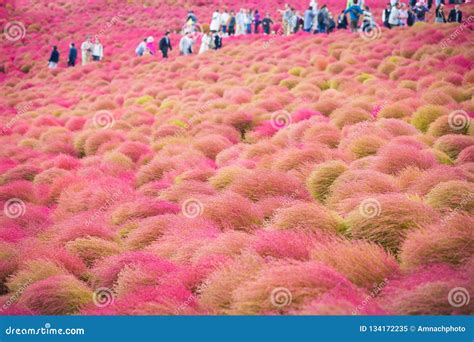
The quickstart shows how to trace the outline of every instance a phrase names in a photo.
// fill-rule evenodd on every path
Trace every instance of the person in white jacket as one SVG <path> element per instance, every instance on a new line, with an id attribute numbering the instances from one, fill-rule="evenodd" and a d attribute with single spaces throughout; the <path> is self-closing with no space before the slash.
<path id="1" fill-rule="evenodd" d="M 227 34 L 229 22 L 230 20 L 230 16 L 227 10 L 224 10 L 220 17 L 221 30 L 223 34 Z"/>
<path id="2" fill-rule="evenodd" d="M 213 31 L 218 32 L 220 28 L 221 21 L 221 17 L 218 9 L 213 13 L 210 27 L 210 31 Z"/>
<path id="3" fill-rule="evenodd" d="M 211 40 L 212 38 L 210 33 L 207 33 L 202 36 L 201 43 L 199 51 L 199 54 L 201 54 L 209 50 L 210 48 Z"/>
<path id="4" fill-rule="evenodd" d="M 85 41 L 81 44 L 82 64 L 83 66 L 89 63 L 91 60 L 93 45 L 90 39 L 90 36 L 87 36 Z"/>
<path id="5" fill-rule="evenodd" d="M 182 37 L 179 44 L 180 54 L 183 55 L 189 55 L 193 54 L 193 49 L 194 41 L 191 36 L 191 33 L 189 32 Z"/>
<path id="6" fill-rule="evenodd" d="M 98 37 L 96 37 L 95 41 L 92 48 L 92 57 L 93 61 L 99 61 L 103 59 L 103 47 L 101 43 L 100 42 Z"/>
<path id="7" fill-rule="evenodd" d="M 397 2 L 397 5 L 392 7 L 388 21 L 388 24 L 390 25 L 390 29 L 392 27 L 395 27 L 399 25 L 399 16 L 400 6 Z"/>

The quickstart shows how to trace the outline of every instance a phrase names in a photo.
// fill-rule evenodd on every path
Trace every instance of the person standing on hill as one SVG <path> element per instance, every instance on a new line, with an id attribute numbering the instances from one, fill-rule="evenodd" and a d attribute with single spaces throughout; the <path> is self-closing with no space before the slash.
<path id="1" fill-rule="evenodd" d="M 247 9 L 245 14 L 244 16 L 244 20 L 245 34 L 251 34 L 252 30 L 251 27 L 253 18 L 252 11 L 249 9 Z"/>
<path id="2" fill-rule="evenodd" d="M 71 43 L 70 46 L 68 58 L 68 67 L 74 67 L 76 62 L 77 56 L 77 50 L 74 43 Z"/>
<path id="3" fill-rule="evenodd" d="M 191 9 L 188 13 L 187 17 L 186 18 L 186 22 L 191 21 L 193 25 L 197 23 L 197 21 L 198 21 L 196 16 L 192 10 Z"/>
<path id="4" fill-rule="evenodd" d="M 306 32 L 310 32 L 313 24 L 314 16 L 313 8 L 311 7 L 309 7 L 304 13 L 304 25 L 303 30 Z"/>
<path id="5" fill-rule="evenodd" d="M 351 0 L 353 1 L 353 5 L 352 5 L 344 11 L 346 15 L 349 14 L 350 18 L 350 24 L 351 32 L 356 32 L 358 31 L 359 21 L 359 17 L 363 14 L 363 10 L 361 8 L 358 4 L 358 0 Z"/>
<path id="6" fill-rule="evenodd" d="M 82 64 L 83 66 L 89 63 L 91 60 L 93 45 L 90 39 L 90 36 L 87 36 L 85 41 L 82 43 L 81 48 L 82 60 Z"/>
<path id="7" fill-rule="evenodd" d="M 292 14 L 291 10 L 288 4 L 285 4 L 285 9 L 283 10 L 278 10 L 278 11 L 282 16 L 282 23 L 284 35 L 289 35 L 291 31 L 290 25 Z"/>
<path id="8" fill-rule="evenodd" d="M 254 16 L 253 17 L 254 29 L 254 33 L 258 34 L 259 32 L 259 27 L 261 23 L 261 19 L 260 14 L 258 10 L 255 10 Z"/>
<path id="9" fill-rule="evenodd" d="M 139 56 L 143 56 L 143 55 L 145 52 L 146 48 L 147 38 L 146 38 L 141 42 L 140 43 L 135 50 L 136 55 Z"/>
<path id="10" fill-rule="evenodd" d="M 159 48 L 162 53 L 163 58 L 168 58 L 168 50 L 172 50 L 172 47 L 171 42 L 169 36 L 170 32 L 168 31 L 167 31 L 164 36 L 165 37 L 162 37 L 159 43 Z"/>
<path id="11" fill-rule="evenodd" d="M 221 30 L 223 34 L 227 34 L 230 20 L 230 16 L 227 10 L 224 10 L 220 17 Z"/>
<path id="12" fill-rule="evenodd" d="M 357 2 L 358 4 L 362 9 L 364 6 L 364 0 L 355 1 L 353 0 L 347 0 L 346 9 L 347 9 L 356 4 Z M 394 0 L 397 1 L 399 0 Z"/>
<path id="13" fill-rule="evenodd" d="M 179 44 L 180 54 L 183 55 L 189 55 L 193 54 L 193 49 L 194 41 L 191 37 L 191 33 L 189 32 L 187 32 L 181 39 Z"/>
<path id="14" fill-rule="evenodd" d="M 345 14 L 345 10 L 342 10 L 339 16 L 338 15 L 338 20 L 337 29 L 342 29 L 346 30 L 348 26 L 347 18 Z"/>
<path id="15" fill-rule="evenodd" d="M 389 20 L 392 7 L 390 3 L 387 3 L 387 5 L 385 9 L 383 10 L 382 15 L 382 21 L 385 27 L 390 28 Z"/>
<path id="16" fill-rule="evenodd" d="M 147 38 L 146 42 L 145 55 L 155 55 L 156 53 L 156 47 L 154 42 L 154 38 L 151 36 Z"/>
<path id="17" fill-rule="evenodd" d="M 329 13 L 326 5 L 323 5 L 320 10 L 318 14 L 318 32 L 321 33 L 326 33 L 327 31 L 328 26 L 329 22 Z"/>
<path id="18" fill-rule="evenodd" d="M 450 12 L 448 18 L 448 22 L 456 22 L 461 23 L 462 21 L 462 12 L 459 5 L 456 5 Z"/>
<path id="19" fill-rule="evenodd" d="M 389 22 L 389 29 L 390 29 L 399 25 L 399 14 L 400 6 L 397 2 L 397 5 L 392 7 L 390 14 L 388 24 Z"/>
<path id="20" fill-rule="evenodd" d="M 219 10 L 214 10 L 216 11 L 212 14 L 212 18 L 210 26 L 210 31 L 215 31 L 215 32 L 219 31 L 220 28 L 221 16 L 219 12 Z"/>
<path id="21" fill-rule="evenodd" d="M 262 21 L 262 25 L 264 33 L 264 34 L 269 35 L 271 32 L 271 26 L 273 23 L 273 22 L 268 12 L 267 12 L 263 20 Z"/>
<path id="22" fill-rule="evenodd" d="M 59 61 L 59 53 L 57 47 L 58 46 L 53 46 L 53 49 L 50 56 L 48 63 L 48 67 L 51 69 L 56 69 Z"/>
<path id="23" fill-rule="evenodd" d="M 362 31 L 365 32 L 371 32 L 371 31 L 375 26 L 375 24 L 372 13 L 371 12 L 369 6 L 365 6 L 364 13 L 363 12 Z"/>
<path id="24" fill-rule="evenodd" d="M 236 17 L 236 24 L 237 26 L 236 35 L 239 35 L 244 34 L 245 30 L 245 14 L 244 9 L 241 8 L 239 12 Z"/>
<path id="25" fill-rule="evenodd" d="M 208 32 L 202 35 L 201 42 L 200 48 L 198 53 L 201 54 L 209 50 L 210 49 L 212 37 L 210 33 Z"/>
<path id="26" fill-rule="evenodd" d="M 441 2 L 437 7 L 435 13 L 435 22 L 438 23 L 446 23 L 446 19 L 444 11 L 444 6 Z"/>
<path id="27" fill-rule="evenodd" d="M 399 13 L 398 11 L 399 26 L 405 27 L 407 26 L 408 14 L 408 13 L 405 2 L 400 5 Z"/>
<path id="28" fill-rule="evenodd" d="M 98 37 L 96 37 L 95 42 L 93 45 L 92 52 L 92 57 L 93 61 L 99 61 L 103 59 L 103 47 L 101 43 L 100 42 Z"/>
<path id="29" fill-rule="evenodd" d="M 418 1 L 413 8 L 413 12 L 416 18 L 416 21 L 424 22 L 425 21 L 425 17 L 426 13 L 430 10 L 428 8 L 423 1 Z"/>
<path id="30" fill-rule="evenodd" d="M 228 27 L 228 35 L 231 36 L 235 35 L 236 31 L 236 19 L 235 12 L 231 10 L 230 15 Z"/>
<path id="31" fill-rule="evenodd" d="M 212 38 L 212 48 L 216 50 L 222 48 L 222 38 L 220 34 L 220 32 L 215 32 Z"/>

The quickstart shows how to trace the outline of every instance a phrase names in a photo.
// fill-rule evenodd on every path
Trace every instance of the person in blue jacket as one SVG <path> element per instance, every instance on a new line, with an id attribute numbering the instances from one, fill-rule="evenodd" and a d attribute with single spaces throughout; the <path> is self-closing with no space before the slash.
<path id="1" fill-rule="evenodd" d="M 51 53 L 51 55 L 48 62 L 48 67 L 52 69 L 57 68 L 57 65 L 59 61 L 59 53 L 57 47 L 58 46 L 53 46 L 53 50 Z"/>
<path id="2" fill-rule="evenodd" d="M 359 19 L 362 14 L 363 14 L 363 10 L 361 8 L 358 4 L 358 0 L 353 0 L 353 5 L 346 9 L 344 13 L 347 15 L 348 13 L 350 17 L 350 26 L 351 32 L 357 32 L 359 24 Z"/>
<path id="3" fill-rule="evenodd" d="M 77 56 L 77 50 L 75 46 L 75 43 L 71 43 L 70 46 L 68 58 L 68 67 L 74 67 L 76 62 Z"/>
<path id="4" fill-rule="evenodd" d="M 314 16 L 314 12 L 312 7 L 311 6 L 305 11 L 304 16 L 304 24 L 303 28 L 305 32 L 310 32 L 313 25 Z"/>

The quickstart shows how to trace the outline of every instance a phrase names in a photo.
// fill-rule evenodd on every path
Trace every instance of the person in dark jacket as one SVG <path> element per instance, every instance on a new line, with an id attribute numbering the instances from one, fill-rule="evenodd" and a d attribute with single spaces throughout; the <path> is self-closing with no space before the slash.
<path id="1" fill-rule="evenodd" d="M 172 50 L 172 47 L 171 42 L 169 36 L 170 32 L 168 31 L 167 30 L 164 37 L 162 37 L 159 43 L 159 48 L 162 53 L 163 57 L 164 58 L 168 58 L 168 50 Z"/>
<path id="2" fill-rule="evenodd" d="M 383 23 L 385 27 L 390 28 L 391 28 L 390 24 L 389 23 L 390 14 L 392 9 L 391 3 L 388 3 L 386 7 L 383 11 L 382 16 Z"/>
<path id="3" fill-rule="evenodd" d="M 222 37 L 220 33 L 219 32 L 215 32 L 213 38 L 213 44 L 210 45 L 216 50 L 222 48 Z"/>
<path id="4" fill-rule="evenodd" d="M 57 65 L 59 61 L 59 53 L 57 49 L 57 46 L 53 46 L 53 50 L 51 54 L 50 58 L 48 62 L 48 67 L 52 69 L 57 68 Z"/>
<path id="5" fill-rule="evenodd" d="M 273 23 L 272 19 L 270 17 L 268 12 L 267 11 L 266 15 L 262 21 L 262 26 L 265 34 L 268 35 L 270 34 L 271 30 L 271 26 Z"/>
<path id="6" fill-rule="evenodd" d="M 346 30 L 348 26 L 348 23 L 347 18 L 345 14 L 345 10 L 342 10 L 342 11 L 338 17 L 337 29 L 342 29 Z"/>
<path id="7" fill-rule="evenodd" d="M 68 67 L 74 67 L 76 62 L 77 56 L 77 50 L 74 43 L 71 43 L 70 46 L 68 58 Z"/>
<path id="8" fill-rule="evenodd" d="M 442 3 L 438 5 L 435 12 L 435 22 L 438 23 L 446 23 L 446 20 L 444 10 L 444 6 Z"/>
<path id="9" fill-rule="evenodd" d="M 228 35 L 231 36 L 235 35 L 236 25 L 236 21 L 235 12 L 232 10 L 230 13 L 230 15 L 228 27 Z"/>
<path id="10" fill-rule="evenodd" d="M 456 5 L 450 12 L 448 18 L 448 22 L 456 22 L 461 23 L 462 21 L 462 12 L 459 5 Z"/>

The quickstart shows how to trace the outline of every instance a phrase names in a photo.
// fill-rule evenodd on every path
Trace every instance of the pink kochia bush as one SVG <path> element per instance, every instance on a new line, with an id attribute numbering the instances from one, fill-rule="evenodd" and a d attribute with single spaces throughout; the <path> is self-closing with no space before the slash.
<path id="1" fill-rule="evenodd" d="M 473 205 L 474 158 L 473 115 L 474 64 L 469 29 L 459 33 L 457 25 L 434 25 L 432 18 L 407 29 L 386 30 L 379 20 L 385 2 L 367 1 L 383 33 L 370 41 L 340 29 L 328 35 L 279 35 L 281 2 L 269 1 L 158 1 L 144 7 L 149 1 L 86 1 L 86 5 L 77 1 L 16 1 L 14 7 L 9 0 L 0 9 L 0 18 L 12 18 L 24 24 L 28 32 L 21 41 L 1 40 L 0 53 L 0 307 L 15 299 L 2 314 L 49 315 L 154 315 L 259 314 L 282 315 L 473 314 L 473 300 L 463 307 L 450 306 L 447 298 L 452 288 L 461 287 L 474 294 Z M 138 43 L 152 34 L 157 42 L 166 28 L 170 30 L 172 44 L 177 47 L 186 12 L 193 9 L 205 30 L 216 6 L 222 9 L 254 8 L 275 18 L 274 35 L 256 34 L 225 38 L 223 49 L 182 57 L 175 48 L 166 61 L 160 55 L 136 57 L 134 51 Z M 80 55 L 75 68 L 66 68 L 68 46 L 73 40 L 77 45 L 99 32 L 104 49 L 104 60 L 83 66 Z M 44 62 L 54 44 L 62 53 L 58 68 L 50 71 Z M 325 1 L 332 13 L 346 6 L 346 0 Z M 105 291 L 111 299 L 106 305 L 97 305 L 97 291 Z M 466 19 L 474 14 L 473 5 L 466 4 L 462 7 Z M 307 1 L 295 1 L 294 8 L 304 12 Z M 444 49 L 439 46 L 455 34 L 457 39 Z"/>

